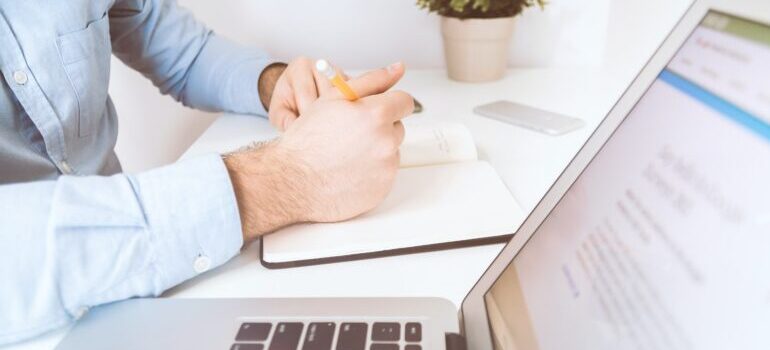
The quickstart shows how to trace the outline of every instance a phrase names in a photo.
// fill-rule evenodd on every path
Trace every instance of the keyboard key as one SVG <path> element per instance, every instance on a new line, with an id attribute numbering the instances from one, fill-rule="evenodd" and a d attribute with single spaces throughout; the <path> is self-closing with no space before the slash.
<path id="1" fill-rule="evenodd" d="M 240 344 L 236 343 L 231 346 L 230 350 L 263 350 L 264 346 L 261 344 Z"/>
<path id="2" fill-rule="evenodd" d="M 304 325 L 299 322 L 288 322 L 284 323 L 278 323 L 274 332 L 269 348 L 271 350 L 296 350 L 299 343 Z"/>
<path id="3" fill-rule="evenodd" d="M 308 327 L 302 349 L 305 350 L 331 350 L 336 325 L 333 323 L 311 323 Z"/>
<path id="4" fill-rule="evenodd" d="M 240 328 L 236 336 L 235 341 L 263 341 L 267 339 L 271 329 L 272 325 L 269 323 L 243 323 Z"/>
<path id="5" fill-rule="evenodd" d="M 372 327 L 372 332 L 371 339 L 374 341 L 396 341 L 400 340 L 400 323 L 393 323 L 375 322 Z"/>
<path id="6" fill-rule="evenodd" d="M 366 350 L 365 347 L 367 339 L 367 335 L 368 325 L 365 323 L 341 323 L 336 350 Z"/>
<path id="7" fill-rule="evenodd" d="M 422 350 L 421 346 L 417 345 L 406 345 L 404 349 L 405 350 Z"/>
<path id="8" fill-rule="evenodd" d="M 370 350 L 399 350 L 399 348 L 398 344 L 391 344 L 375 343 L 370 346 Z"/>
<path id="9" fill-rule="evenodd" d="M 408 342 L 420 342 L 422 339 L 422 333 L 421 324 L 416 322 L 409 322 L 411 323 L 406 323 L 405 328 L 405 340 Z"/>

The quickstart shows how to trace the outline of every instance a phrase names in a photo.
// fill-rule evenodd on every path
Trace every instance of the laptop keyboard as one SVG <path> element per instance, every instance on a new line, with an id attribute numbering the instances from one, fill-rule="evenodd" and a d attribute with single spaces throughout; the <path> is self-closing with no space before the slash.
<path id="1" fill-rule="evenodd" d="M 420 343 L 422 339 L 422 325 L 418 322 L 375 322 L 371 324 L 360 322 L 345 322 L 341 323 L 327 322 L 314 322 L 307 324 L 300 322 L 281 322 L 276 324 L 267 322 L 246 322 L 241 324 L 230 350 L 376 350 L 422 350 Z"/>

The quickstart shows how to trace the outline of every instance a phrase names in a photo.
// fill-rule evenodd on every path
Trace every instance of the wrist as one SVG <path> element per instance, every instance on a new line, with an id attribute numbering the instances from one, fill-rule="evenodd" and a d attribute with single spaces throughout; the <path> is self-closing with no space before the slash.
<path id="1" fill-rule="evenodd" d="M 224 157 L 224 162 L 230 176 L 236 198 L 241 219 L 244 243 L 286 226 L 302 221 L 307 208 L 306 199 L 302 184 L 306 177 L 300 166 L 294 162 L 278 147 L 277 142 L 272 142 L 230 154 Z"/>
<path id="2" fill-rule="evenodd" d="M 260 101 L 266 111 L 268 110 L 275 86 L 276 86 L 278 80 L 286 68 L 288 64 L 280 62 L 276 62 L 271 64 L 264 68 L 258 79 L 257 85 Z"/>

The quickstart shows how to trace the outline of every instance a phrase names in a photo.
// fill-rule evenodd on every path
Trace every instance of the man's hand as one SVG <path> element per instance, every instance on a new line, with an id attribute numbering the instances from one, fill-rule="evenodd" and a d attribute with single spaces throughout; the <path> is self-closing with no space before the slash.
<path id="1" fill-rule="evenodd" d="M 280 131 L 285 131 L 300 115 L 304 114 L 307 107 L 317 99 L 327 87 L 331 86 L 328 80 L 316 71 L 314 63 L 309 58 L 299 57 L 291 62 L 288 66 L 271 66 L 267 68 L 260 78 L 259 88 L 261 102 L 268 107 L 270 123 Z M 389 83 L 391 87 L 400 77 L 398 77 Z M 338 73 L 347 78 L 344 73 L 337 68 Z"/>
<path id="2" fill-rule="evenodd" d="M 309 58 L 301 57 L 295 59 L 287 66 L 271 66 L 265 69 L 259 80 L 260 101 L 268 107 L 270 123 L 282 132 L 300 115 L 303 114 L 308 105 L 315 101 L 320 95 L 318 86 L 326 83 L 324 78 L 315 71 L 314 64 Z"/>
<path id="3" fill-rule="evenodd" d="M 259 98 L 262 105 L 267 110 L 270 104 L 271 99 L 278 81 L 288 66 L 284 63 L 277 62 L 267 66 L 260 75 L 258 79 L 258 88 Z"/>
<path id="4" fill-rule="evenodd" d="M 299 222 L 331 222 L 349 219 L 372 209 L 384 199 L 392 186 L 399 163 L 398 149 L 404 137 L 404 128 L 399 120 L 413 112 L 413 97 L 401 91 L 388 91 L 404 74 L 403 64 L 394 64 L 385 69 L 376 70 L 348 82 L 361 99 L 354 102 L 347 101 L 325 80 L 316 80 L 314 86 L 320 98 L 304 105 L 300 118 L 293 117 L 291 126 L 280 139 L 256 148 L 235 153 L 225 158 L 225 163 L 230 173 L 240 210 L 245 241 L 288 225 Z"/>

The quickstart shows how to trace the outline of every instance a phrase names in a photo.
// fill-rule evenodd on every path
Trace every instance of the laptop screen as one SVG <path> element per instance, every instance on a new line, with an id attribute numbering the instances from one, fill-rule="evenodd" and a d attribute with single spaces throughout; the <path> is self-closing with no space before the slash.
<path id="1" fill-rule="evenodd" d="M 770 27 L 714 11 L 707 15 L 535 233 L 484 296 L 495 349 L 637 349 L 770 348 Z"/>

